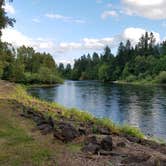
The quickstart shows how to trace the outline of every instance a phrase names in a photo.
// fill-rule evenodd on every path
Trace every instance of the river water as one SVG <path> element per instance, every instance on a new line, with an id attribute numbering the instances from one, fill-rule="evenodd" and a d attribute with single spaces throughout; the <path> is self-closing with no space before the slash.
<path id="1" fill-rule="evenodd" d="M 115 123 L 120 124 L 129 124 L 140 128 L 145 134 L 165 139 L 166 141 L 166 87 L 158 86 L 144 86 L 112 84 L 104 83 L 96 81 L 65 81 L 65 83 L 54 87 L 44 88 L 31 88 L 28 92 L 32 95 L 39 98 L 50 101 L 54 101 L 64 106 L 69 107 L 73 107 L 88 111 L 97 117 L 103 118 L 108 118 L 112 119 Z"/>

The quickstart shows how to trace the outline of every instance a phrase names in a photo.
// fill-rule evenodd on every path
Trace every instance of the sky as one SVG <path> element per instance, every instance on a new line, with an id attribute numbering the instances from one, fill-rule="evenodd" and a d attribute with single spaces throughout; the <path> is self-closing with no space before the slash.
<path id="1" fill-rule="evenodd" d="M 9 16 L 16 19 L 16 22 L 13 28 L 9 27 L 3 30 L 2 40 L 11 43 L 16 47 L 24 45 L 34 47 L 35 50 L 41 52 L 45 51 L 51 53 L 57 63 L 61 62 L 65 64 L 70 63 L 72 64 L 74 60 L 85 54 L 95 52 L 102 53 L 105 46 L 107 45 L 111 48 L 113 53 L 115 54 L 120 41 L 126 41 L 127 39 L 131 40 L 133 45 L 137 43 L 142 34 L 146 31 L 154 33 L 157 42 L 163 41 L 166 37 L 166 0 L 46 0 L 28 0 L 24 1 L 18 0 L 14 0 L 12 4 L 6 0 L 5 10 Z"/>

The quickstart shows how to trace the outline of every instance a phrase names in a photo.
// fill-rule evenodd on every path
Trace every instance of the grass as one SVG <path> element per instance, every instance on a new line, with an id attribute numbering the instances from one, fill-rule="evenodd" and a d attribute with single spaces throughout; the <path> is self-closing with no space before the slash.
<path id="1" fill-rule="evenodd" d="M 8 108 L 7 103 L 2 104 L 1 102 L 0 109 L 0 165 L 7 166 L 21 166 L 25 164 L 28 165 L 32 165 L 36 166 L 40 165 L 43 166 L 47 164 L 45 163 L 49 163 L 48 161 L 51 156 L 52 152 L 52 150 L 41 144 L 41 142 L 36 141 L 28 132 L 26 128 L 28 126 L 25 124 L 21 126 L 20 125 L 17 118 L 13 112 Z M 31 126 L 31 124 L 28 125 Z"/>
<path id="2" fill-rule="evenodd" d="M 150 140 L 157 143 L 164 145 L 166 145 L 166 141 L 160 138 L 152 137 L 148 139 Z"/>
<path id="3" fill-rule="evenodd" d="M 138 138 L 144 138 L 145 136 L 144 135 L 138 128 L 129 126 L 130 125 L 124 125 L 120 127 L 119 128 L 120 132 L 125 133 L 129 135 L 134 136 Z"/>

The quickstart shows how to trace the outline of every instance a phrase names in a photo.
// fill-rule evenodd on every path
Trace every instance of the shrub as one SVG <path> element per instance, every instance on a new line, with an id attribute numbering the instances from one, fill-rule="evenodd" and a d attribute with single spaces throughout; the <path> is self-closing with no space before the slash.
<path id="1" fill-rule="evenodd" d="M 128 126 L 130 125 L 124 125 L 120 127 L 120 131 L 123 133 L 125 133 L 138 138 L 144 138 L 144 134 L 139 130 L 139 128 Z"/>
<path id="2" fill-rule="evenodd" d="M 127 77 L 126 80 L 128 82 L 132 82 L 136 80 L 138 78 L 136 76 L 132 75 L 131 75 Z"/>
<path id="3" fill-rule="evenodd" d="M 156 79 L 157 83 L 166 84 L 166 71 L 161 71 L 157 77 Z"/>

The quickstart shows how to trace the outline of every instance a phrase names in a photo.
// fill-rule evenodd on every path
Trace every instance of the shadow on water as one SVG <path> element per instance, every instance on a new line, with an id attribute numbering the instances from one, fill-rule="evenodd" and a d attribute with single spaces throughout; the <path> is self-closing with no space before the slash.
<path id="1" fill-rule="evenodd" d="M 66 81 L 63 85 L 59 85 L 55 87 L 47 88 L 33 88 L 29 90 L 32 95 L 48 101 L 55 101 L 67 107 L 76 107 L 82 110 L 86 110 L 90 112 L 97 117 L 101 117 L 111 118 L 115 123 L 122 124 L 132 124 L 132 125 L 140 128 L 144 133 L 152 135 L 166 139 L 166 131 L 165 127 L 166 123 L 166 87 L 154 86 L 149 86 L 127 85 L 113 84 L 103 83 L 96 81 Z"/>

